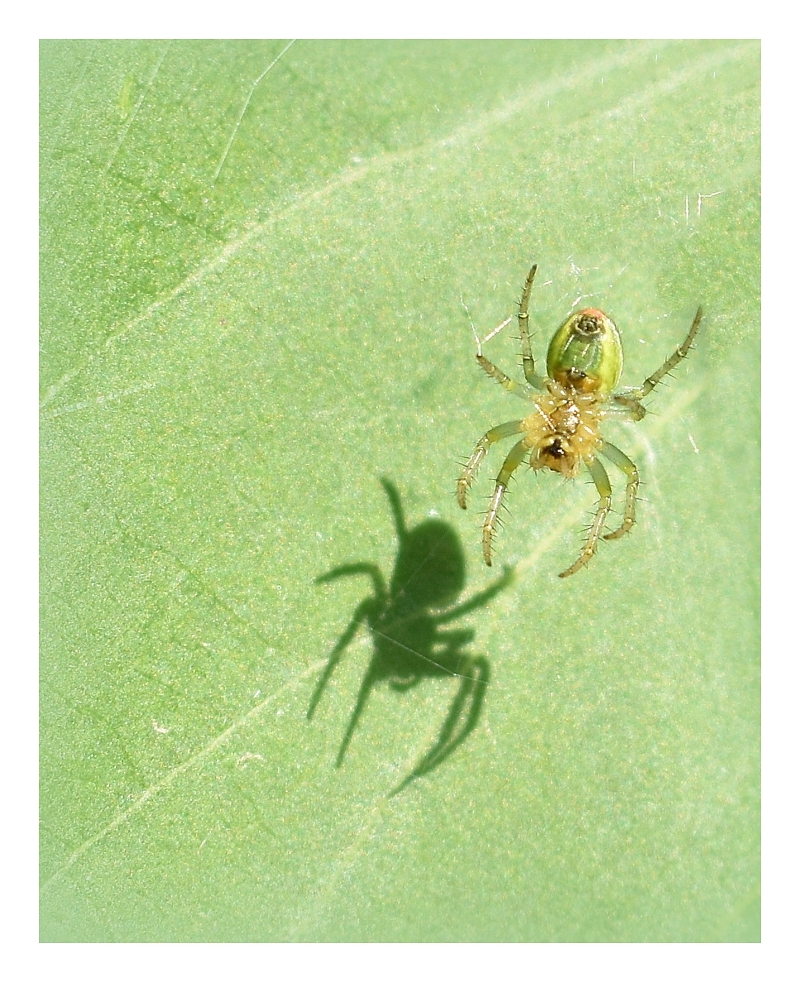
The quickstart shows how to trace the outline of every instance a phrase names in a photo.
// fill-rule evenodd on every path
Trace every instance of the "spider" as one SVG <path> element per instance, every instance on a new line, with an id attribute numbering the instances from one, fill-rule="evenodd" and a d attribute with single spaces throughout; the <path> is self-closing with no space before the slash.
<path id="1" fill-rule="evenodd" d="M 622 372 L 623 356 L 620 334 L 614 322 L 598 308 L 588 308 L 570 315 L 556 331 L 547 350 L 547 377 L 537 374 L 531 348 L 528 307 L 537 265 L 533 265 L 526 279 L 518 312 L 525 384 L 515 382 L 478 351 L 476 357 L 481 368 L 508 391 L 532 404 L 532 411 L 524 417 L 493 427 L 481 438 L 457 481 L 457 501 L 465 510 L 467 492 L 474 480 L 480 465 L 493 443 L 521 434 L 500 469 L 483 526 L 482 536 L 483 558 L 488 567 L 492 565 L 492 545 L 499 523 L 499 513 L 512 474 L 526 459 L 533 470 L 548 468 L 567 478 L 575 478 L 585 464 L 601 498 L 582 550 L 576 561 L 558 576 L 566 578 L 586 566 L 597 550 L 599 539 L 618 539 L 634 527 L 639 475 L 636 465 L 624 452 L 601 437 L 601 425 L 607 417 L 638 422 L 647 414 L 642 401 L 689 352 L 698 333 L 703 311 L 699 306 L 685 340 L 641 386 L 614 391 Z M 612 504 L 612 487 L 599 453 L 625 473 L 627 481 L 623 520 L 616 530 L 602 534 Z"/>

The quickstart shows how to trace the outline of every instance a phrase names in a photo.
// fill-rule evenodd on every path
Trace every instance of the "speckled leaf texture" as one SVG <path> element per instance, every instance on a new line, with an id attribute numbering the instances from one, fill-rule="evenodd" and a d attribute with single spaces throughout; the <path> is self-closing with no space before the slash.
<path id="1" fill-rule="evenodd" d="M 41 43 L 41 440 L 42 444 L 41 939 L 47 941 L 357 941 L 746 942 L 759 940 L 759 518 L 760 47 L 757 41 L 293 42 L 283 41 L 51 41 Z M 567 581 L 556 575 L 576 558 L 597 496 L 588 482 L 519 469 L 491 571 L 481 562 L 480 519 L 503 455 L 492 452 L 462 513 L 453 496 L 460 463 L 488 427 L 519 416 L 524 405 L 479 372 L 471 323 L 482 337 L 512 315 L 531 262 L 540 264 L 530 308 L 538 366 L 553 330 L 578 305 L 601 307 L 618 323 L 626 352 L 622 385 L 638 385 L 683 339 L 699 302 L 706 312 L 696 350 L 651 397 L 642 423 L 609 423 L 608 437 L 636 460 L 643 475 L 638 525 Z M 486 343 L 485 354 L 517 379 L 522 375 L 514 322 Z M 619 515 L 623 477 L 612 471 Z"/>

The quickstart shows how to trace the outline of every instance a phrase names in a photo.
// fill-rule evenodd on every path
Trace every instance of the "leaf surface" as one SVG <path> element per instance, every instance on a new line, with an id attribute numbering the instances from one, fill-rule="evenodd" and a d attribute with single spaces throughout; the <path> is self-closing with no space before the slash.
<path id="1" fill-rule="evenodd" d="M 41 54 L 42 232 L 42 939 L 80 941 L 751 941 L 759 939 L 758 874 L 759 44 L 752 42 L 98 42 L 43 42 Z M 588 485 L 520 471 L 492 571 L 480 563 L 480 516 L 503 454 L 490 455 L 464 514 L 453 499 L 458 464 L 488 427 L 518 415 L 520 405 L 476 370 L 471 320 L 482 337 L 512 314 L 531 262 L 540 263 L 531 306 L 539 365 L 551 333 L 576 303 L 600 306 L 621 326 L 626 356 L 623 384 L 638 385 L 682 340 L 698 303 L 707 311 L 696 350 L 648 400 L 653 413 L 637 426 L 617 424 L 611 439 L 638 461 L 644 480 L 637 527 L 565 582 L 555 575 L 575 559 L 595 498 Z M 392 608 L 411 633 L 403 665 L 387 653 L 374 601 L 381 578 L 414 606 Z M 522 377 L 514 326 L 488 341 L 485 353 L 511 375 Z M 353 638 L 320 688 L 332 650 L 354 617 Z M 433 574 L 449 542 L 451 597 Z M 418 542 L 430 542 L 433 566 L 410 564 Z M 361 690 L 362 705 L 348 745 L 341 748 Z M 347 563 L 363 570 L 316 582 Z M 487 597 L 505 565 L 515 576 Z M 487 674 L 464 686 L 479 658 Z"/>

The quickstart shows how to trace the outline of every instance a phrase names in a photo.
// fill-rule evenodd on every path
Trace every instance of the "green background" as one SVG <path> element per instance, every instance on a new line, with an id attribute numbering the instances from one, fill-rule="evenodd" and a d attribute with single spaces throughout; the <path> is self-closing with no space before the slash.
<path id="1" fill-rule="evenodd" d="M 270 42 L 61 41 L 41 44 L 42 632 L 41 693 L 42 939 L 107 941 L 754 941 L 759 939 L 759 746 L 758 581 L 760 48 L 757 42 L 295 42 Z M 518 415 L 520 404 L 478 372 L 470 318 L 483 336 L 512 313 L 531 262 L 540 263 L 531 306 L 536 356 L 575 303 L 602 307 L 622 329 L 628 385 L 640 383 L 683 338 L 699 301 L 707 311 L 697 348 L 648 401 L 653 413 L 638 425 L 610 424 L 613 440 L 637 460 L 644 476 L 639 524 L 568 581 L 555 575 L 576 558 L 596 495 L 585 482 L 519 471 L 492 571 L 480 562 L 480 517 L 502 454 L 493 452 L 461 513 L 453 494 L 460 461 L 487 427 Z M 437 766 L 414 777 L 441 730 L 463 681 L 420 668 L 417 686 L 373 685 L 340 768 L 334 765 L 374 648 L 367 628 L 358 631 L 307 720 L 309 704 L 335 642 L 372 588 L 364 575 L 316 584 L 315 578 L 345 563 L 376 563 L 388 579 L 401 557 L 383 476 L 395 484 L 409 530 L 432 518 L 459 544 L 464 602 L 494 584 L 504 565 L 516 571 L 503 590 L 447 623 L 492 670 L 472 732 Z M 487 344 L 486 354 L 517 378 L 520 358 L 513 324 Z"/>

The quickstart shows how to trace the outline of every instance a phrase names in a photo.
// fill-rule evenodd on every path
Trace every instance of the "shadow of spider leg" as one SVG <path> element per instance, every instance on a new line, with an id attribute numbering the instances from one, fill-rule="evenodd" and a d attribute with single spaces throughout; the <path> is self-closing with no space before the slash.
<path id="1" fill-rule="evenodd" d="M 346 730 L 342 739 L 335 763 L 336 768 L 341 767 L 352 738 L 367 703 L 370 694 L 373 687 L 383 674 L 380 670 L 377 661 L 373 658 L 362 680 L 355 703 Z"/>
<path id="2" fill-rule="evenodd" d="M 462 649 L 473 641 L 474 633 L 471 629 L 440 630 L 441 626 L 483 606 L 515 579 L 513 570 L 507 568 L 497 581 L 462 604 L 436 615 L 438 638 L 447 642 L 444 650 L 436 650 L 435 656 L 445 673 L 461 680 L 435 743 L 389 796 L 395 796 L 417 778 L 433 771 L 468 738 L 478 724 L 490 678 L 490 666 L 487 658 L 480 655 L 471 655 Z"/>
<path id="3" fill-rule="evenodd" d="M 377 618 L 388 603 L 388 591 L 382 573 L 376 565 L 369 563 L 353 563 L 338 567 L 316 578 L 315 583 L 326 583 L 345 576 L 364 574 L 372 578 L 374 595 L 359 602 L 348 624 L 332 650 L 325 668 L 314 690 L 307 714 L 307 719 L 311 720 L 326 686 L 346 649 L 362 625 L 369 624 Z"/>
<path id="4" fill-rule="evenodd" d="M 414 768 L 391 793 L 390 797 L 397 795 L 414 780 L 427 774 L 436 768 L 466 740 L 478 724 L 490 676 L 489 662 L 484 656 L 463 657 L 460 663 L 460 684 L 435 742 Z"/>
<path id="5" fill-rule="evenodd" d="M 459 682 L 438 739 L 412 774 L 428 773 L 461 744 L 478 722 L 488 673 L 488 663 L 467 650 L 475 635 L 471 628 L 444 627 L 483 605 L 513 581 L 513 572 L 508 570 L 486 589 L 458 603 L 466 581 L 463 551 L 458 536 L 448 524 L 432 517 L 411 528 L 406 525 L 397 489 L 387 478 L 381 481 L 389 499 L 398 545 L 392 574 L 386 579 L 376 564 L 362 561 L 343 565 L 316 579 L 322 584 L 347 576 L 364 575 L 371 581 L 371 594 L 360 601 L 335 645 L 313 693 L 307 716 L 311 718 L 345 651 L 363 626 L 373 650 L 363 677 L 336 757 L 336 766 L 341 767 L 373 689 L 383 683 L 398 693 L 406 692 L 426 679 L 443 679 L 456 689 L 450 678 Z"/>

